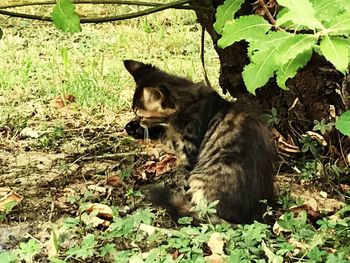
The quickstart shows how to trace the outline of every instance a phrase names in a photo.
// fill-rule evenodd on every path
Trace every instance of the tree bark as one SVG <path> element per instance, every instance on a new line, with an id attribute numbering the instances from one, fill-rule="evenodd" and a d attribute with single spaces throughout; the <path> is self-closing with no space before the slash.
<path id="1" fill-rule="evenodd" d="M 350 107 L 350 80 L 349 76 L 345 76 L 339 72 L 327 61 L 324 58 L 314 54 L 308 64 L 302 69 L 298 73 L 295 77 L 287 81 L 288 92 L 278 88 L 276 81 L 272 79 L 263 87 L 257 90 L 256 96 L 249 93 L 243 83 L 242 75 L 243 67 L 250 62 L 247 55 L 247 43 L 242 41 L 224 49 L 218 47 L 217 42 L 220 37 L 213 28 L 215 17 L 216 8 L 225 1 L 222 0 L 194 0 L 191 4 L 194 8 L 199 6 L 208 8 L 204 10 L 195 10 L 199 23 L 204 27 L 211 37 L 216 51 L 219 57 L 221 65 L 219 82 L 223 92 L 229 92 L 233 97 L 251 104 L 255 104 L 262 110 L 270 110 L 274 106 L 277 110 L 280 121 L 277 129 L 284 137 L 290 137 L 296 142 L 306 131 L 311 130 L 314 125 L 314 120 L 334 120 L 334 114 L 338 115 Z M 253 13 L 252 5 L 253 1 L 245 1 L 237 15 Z M 337 135 L 336 139 L 339 147 L 339 139 Z"/>

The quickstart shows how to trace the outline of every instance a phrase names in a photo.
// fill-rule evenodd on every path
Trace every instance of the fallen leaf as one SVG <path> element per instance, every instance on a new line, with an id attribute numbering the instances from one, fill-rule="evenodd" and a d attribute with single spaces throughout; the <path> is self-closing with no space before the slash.
<path id="1" fill-rule="evenodd" d="M 148 173 L 151 174 L 155 173 L 156 176 L 160 176 L 160 175 L 170 171 L 175 167 L 176 167 L 177 157 L 171 154 L 165 154 L 161 156 L 160 156 L 158 161 L 154 160 L 147 161 L 143 167 L 143 170 Z"/>
<path id="2" fill-rule="evenodd" d="M 311 131 L 307 131 L 306 134 L 308 135 L 313 139 L 317 141 L 323 146 L 327 146 L 327 143 L 323 136 L 315 132 Z"/>
<path id="3" fill-rule="evenodd" d="M 317 207 L 316 205 L 316 209 L 307 204 L 302 204 L 304 205 L 293 207 L 291 207 L 288 209 L 296 215 L 298 215 L 300 212 L 305 211 L 309 220 L 313 223 L 314 223 L 319 219 L 322 217 L 320 213 L 321 212 L 316 211 Z"/>
<path id="4" fill-rule="evenodd" d="M 321 197 L 326 198 L 327 198 L 328 194 L 326 192 L 322 191 L 319 192 L 321 193 L 319 193 Z"/>
<path id="5" fill-rule="evenodd" d="M 92 211 L 96 211 L 98 212 L 96 216 L 100 218 L 108 220 L 112 220 L 113 218 L 113 214 L 112 210 L 108 205 L 96 203 L 92 203 L 92 204 L 87 205 L 86 212 L 91 213 Z"/>
<path id="6" fill-rule="evenodd" d="M 23 197 L 16 193 L 17 192 L 11 191 L 9 193 L 4 196 L 0 199 L 0 211 L 5 211 L 9 208 L 7 206 L 11 204 L 12 202 L 14 203 L 13 206 L 18 204 L 19 203 L 23 200 Z"/>
<path id="7" fill-rule="evenodd" d="M 65 94 L 62 98 L 62 96 L 58 96 L 56 97 L 54 102 L 54 106 L 56 109 L 60 109 L 65 107 L 68 106 L 75 101 L 75 97 L 73 95 L 69 94 Z"/>
<path id="8" fill-rule="evenodd" d="M 210 237 L 208 241 L 208 246 L 210 249 L 212 253 L 213 254 L 222 255 L 226 254 L 224 252 L 224 249 L 225 241 L 223 237 L 220 233 L 214 232 Z"/>
<path id="9" fill-rule="evenodd" d="M 41 131 L 36 131 L 29 127 L 24 128 L 22 131 L 21 131 L 19 135 L 20 135 L 20 138 L 38 138 L 44 133 Z"/>
<path id="10" fill-rule="evenodd" d="M 272 131 L 274 135 L 276 143 L 276 147 L 278 152 L 286 154 L 294 154 L 299 153 L 301 152 L 299 148 L 294 142 L 291 138 L 288 140 L 285 139 L 276 129 L 272 129 Z"/>
<path id="11" fill-rule="evenodd" d="M 122 183 L 120 177 L 117 175 L 113 175 L 115 176 L 112 176 L 108 178 L 106 183 L 109 185 L 116 187 L 118 187 L 122 185 Z"/>
<path id="12" fill-rule="evenodd" d="M 6 195 L 13 190 L 10 189 L 12 188 L 6 187 L 0 187 L 0 197 L 2 197 Z"/>
<path id="13" fill-rule="evenodd" d="M 212 255 L 204 257 L 205 262 L 212 263 L 226 263 L 228 262 L 227 257 L 227 256 L 220 255 L 214 254 L 212 254 Z"/>
<path id="14" fill-rule="evenodd" d="M 340 184 L 339 187 L 340 185 L 340 189 L 343 193 L 347 193 L 350 189 L 350 185 L 346 184 Z"/>
<path id="15" fill-rule="evenodd" d="M 299 241 L 295 239 L 292 237 L 290 238 L 286 241 L 294 247 L 293 255 L 295 255 L 299 254 L 300 250 L 308 251 L 310 249 L 310 245 L 308 244 L 304 241 Z"/>
<path id="16" fill-rule="evenodd" d="M 170 255 L 172 256 L 172 260 L 176 260 L 177 259 L 179 255 L 179 251 L 177 250 L 176 250 Z"/>
<path id="17" fill-rule="evenodd" d="M 95 203 L 91 203 L 93 204 L 88 204 L 85 210 L 87 214 L 81 214 L 81 220 L 86 224 L 91 224 L 95 227 L 96 227 L 100 226 L 105 227 L 109 226 L 111 222 L 109 222 L 113 219 L 112 210 L 109 206 L 103 204 Z M 90 214 L 94 211 L 98 212 L 95 214 L 97 215 L 92 215 Z M 79 213 L 80 215 L 80 210 Z"/>
<path id="18" fill-rule="evenodd" d="M 269 249 L 264 241 L 262 241 L 261 245 L 264 252 L 268 259 L 268 262 L 275 263 L 282 263 L 283 261 L 283 257 L 276 255 Z"/>
<path id="19" fill-rule="evenodd" d="M 104 187 L 94 185 L 90 185 L 86 188 L 89 190 L 98 192 L 104 194 L 107 192 L 107 189 Z"/>
<path id="20" fill-rule="evenodd" d="M 283 232 L 290 232 L 290 231 L 284 228 L 278 224 L 278 220 L 277 219 L 273 226 L 273 231 L 276 235 L 280 235 Z M 283 215 L 279 218 L 282 219 L 283 219 Z"/>
<path id="21" fill-rule="evenodd" d="M 49 241 L 48 242 L 46 247 L 47 249 L 48 256 L 49 258 L 53 258 L 58 256 L 58 240 L 56 232 L 54 228 L 52 228 L 52 230 Z"/>

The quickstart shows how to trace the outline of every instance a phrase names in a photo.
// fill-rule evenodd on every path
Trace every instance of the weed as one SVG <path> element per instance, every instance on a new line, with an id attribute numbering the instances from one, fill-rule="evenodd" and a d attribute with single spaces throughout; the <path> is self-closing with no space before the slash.
<path id="1" fill-rule="evenodd" d="M 327 121 L 323 119 L 321 121 L 315 120 L 314 123 L 313 131 L 321 131 L 319 132 L 323 135 L 327 133 L 328 132 L 330 132 L 335 125 L 335 123 L 331 121 Z"/>
<path id="2" fill-rule="evenodd" d="M 263 122 L 269 127 L 271 128 L 279 124 L 280 120 L 278 116 L 277 108 L 273 107 L 270 113 L 263 114 L 261 117 Z"/>
<path id="3" fill-rule="evenodd" d="M 312 136 L 307 135 L 300 139 L 300 142 L 302 145 L 301 151 L 304 153 L 311 152 L 315 157 L 319 155 L 319 144 L 310 137 Z"/>

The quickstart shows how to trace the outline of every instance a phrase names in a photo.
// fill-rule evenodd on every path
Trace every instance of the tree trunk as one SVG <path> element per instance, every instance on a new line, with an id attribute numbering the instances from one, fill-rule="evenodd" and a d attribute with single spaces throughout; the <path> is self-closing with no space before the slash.
<path id="1" fill-rule="evenodd" d="M 196 12 L 199 23 L 204 27 L 211 37 L 215 48 L 220 60 L 221 66 L 219 82 L 223 92 L 228 92 L 234 97 L 252 104 L 257 104 L 261 110 L 271 110 L 274 106 L 277 110 L 279 119 L 280 119 L 277 129 L 285 138 L 292 138 L 296 143 L 302 134 L 314 127 L 314 120 L 331 120 L 350 107 L 350 78 L 341 74 L 327 61 L 324 58 L 314 54 L 308 64 L 302 69 L 298 73 L 294 78 L 287 81 L 288 92 L 278 88 L 276 81 L 272 79 L 262 88 L 257 90 L 256 96 L 249 93 L 244 85 L 242 77 L 242 71 L 244 66 L 250 62 L 247 56 L 247 46 L 246 42 L 242 41 L 224 49 L 218 47 L 217 42 L 220 37 L 213 28 L 215 17 L 216 8 L 225 1 L 221 0 L 195 0 L 190 4 L 194 7 L 199 6 L 207 8 L 205 10 L 198 8 Z M 246 1 L 237 15 L 253 14 L 252 4 Z M 333 136 L 334 142 L 339 146 L 339 138 Z M 350 146 L 350 142 L 347 142 L 346 148 Z"/>

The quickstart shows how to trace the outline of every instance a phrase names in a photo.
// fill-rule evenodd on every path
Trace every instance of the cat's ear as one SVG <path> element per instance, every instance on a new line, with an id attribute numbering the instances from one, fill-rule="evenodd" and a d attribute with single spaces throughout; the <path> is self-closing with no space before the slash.
<path id="1" fill-rule="evenodd" d="M 164 98 L 164 95 L 161 89 L 157 87 L 145 87 L 143 90 L 143 99 L 145 103 L 150 105 L 161 104 Z"/>
<path id="2" fill-rule="evenodd" d="M 125 67 L 131 75 L 132 75 L 139 69 L 145 66 L 145 64 L 141 62 L 139 62 L 132 60 L 124 60 L 124 65 Z"/>

